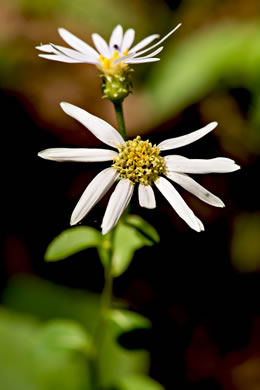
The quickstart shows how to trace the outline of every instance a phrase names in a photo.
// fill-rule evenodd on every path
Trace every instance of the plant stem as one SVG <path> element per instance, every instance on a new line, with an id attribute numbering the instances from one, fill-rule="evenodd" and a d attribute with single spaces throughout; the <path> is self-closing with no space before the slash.
<path id="1" fill-rule="evenodd" d="M 127 140 L 127 136 L 126 131 L 124 117 L 123 113 L 122 100 L 117 100 L 119 101 L 113 101 L 114 106 L 115 108 L 116 114 L 119 130 L 121 134 L 125 141 Z"/>
<path id="2" fill-rule="evenodd" d="M 100 302 L 99 316 L 96 331 L 94 337 L 95 342 L 96 346 L 96 354 L 95 358 L 90 361 L 90 370 L 91 390 L 100 390 L 100 383 L 98 369 L 98 358 L 102 352 L 102 346 L 106 335 L 107 317 L 107 313 L 111 306 L 112 300 L 113 281 L 112 266 L 113 243 L 114 229 L 110 233 L 110 241 L 111 245 L 109 250 L 109 254 L 108 263 L 104 270 L 104 277 L 105 281 L 103 290 L 101 295 Z"/>
<path id="3" fill-rule="evenodd" d="M 98 321 L 97 328 L 95 334 L 96 350 L 97 354 L 94 359 L 91 360 L 89 366 L 90 370 L 91 390 L 100 390 L 100 383 L 98 369 L 98 357 L 101 353 L 102 347 L 106 333 L 107 319 L 107 313 L 111 306 L 112 300 L 113 281 L 112 266 L 113 244 L 114 232 L 114 228 L 110 233 L 109 237 L 110 245 L 108 260 L 108 264 L 106 266 L 104 270 L 104 280 L 105 278 L 104 287 L 101 295 L 100 306 L 100 315 Z M 123 100 L 113 101 L 116 113 L 119 130 L 121 134 L 126 142 L 127 139 L 125 124 L 123 112 L 122 102 Z"/>

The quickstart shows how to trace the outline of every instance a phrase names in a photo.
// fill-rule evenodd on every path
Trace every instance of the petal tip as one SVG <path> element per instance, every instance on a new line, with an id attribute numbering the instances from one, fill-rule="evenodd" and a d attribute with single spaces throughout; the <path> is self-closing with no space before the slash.
<path id="1" fill-rule="evenodd" d="M 72 214 L 70 221 L 70 226 L 72 226 L 76 225 L 79 221 L 74 217 L 73 216 Z"/>
<path id="2" fill-rule="evenodd" d="M 218 203 L 213 206 L 220 208 L 224 208 L 225 206 L 224 202 L 220 199 L 219 199 Z"/>
<path id="3" fill-rule="evenodd" d="M 102 235 L 105 235 L 110 232 L 111 228 L 109 229 L 106 225 L 105 228 L 102 224 L 101 226 L 102 232 L 101 230 Z"/>
<path id="4" fill-rule="evenodd" d="M 214 121 L 208 124 L 208 125 L 212 130 L 216 128 L 218 126 L 218 122 L 216 121 Z"/>
<path id="5" fill-rule="evenodd" d="M 65 102 L 60 102 L 60 106 L 65 113 L 67 109 L 71 106 L 73 106 L 69 103 Z"/>

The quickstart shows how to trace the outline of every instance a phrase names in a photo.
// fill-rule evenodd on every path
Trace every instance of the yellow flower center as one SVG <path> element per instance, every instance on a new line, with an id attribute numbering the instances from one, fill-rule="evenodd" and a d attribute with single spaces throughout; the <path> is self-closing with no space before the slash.
<path id="1" fill-rule="evenodd" d="M 100 53 L 99 59 L 99 63 L 98 67 L 102 72 L 111 74 L 120 73 L 121 73 L 128 68 L 128 64 L 125 64 L 124 61 L 122 61 L 116 64 L 113 62 L 115 61 L 120 58 L 120 57 L 117 51 L 115 50 L 112 57 L 110 58 L 106 58 L 101 54 Z M 123 53 L 123 57 L 124 56 L 128 54 L 128 49 L 125 49 L 127 50 Z"/>
<path id="2" fill-rule="evenodd" d="M 139 183 L 146 185 L 151 185 L 161 175 L 165 173 L 166 169 L 164 158 L 160 154 L 160 149 L 155 145 L 153 146 L 149 140 L 143 141 L 139 135 L 135 139 L 128 141 L 123 145 L 118 146 L 119 152 L 118 156 L 114 158 L 112 166 L 120 173 L 120 177 L 129 180 L 134 184 Z"/>

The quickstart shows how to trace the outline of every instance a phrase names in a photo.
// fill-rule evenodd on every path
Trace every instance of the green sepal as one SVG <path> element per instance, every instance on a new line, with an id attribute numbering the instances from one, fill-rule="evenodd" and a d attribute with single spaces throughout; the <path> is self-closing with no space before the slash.
<path id="1" fill-rule="evenodd" d="M 131 76 L 133 69 L 129 69 L 122 74 L 117 74 L 111 75 L 103 74 L 101 75 L 102 79 L 102 82 L 101 87 L 103 91 L 103 98 L 106 98 L 112 101 L 122 101 L 131 93 L 131 89 L 133 85 L 132 83 Z"/>
<path id="2" fill-rule="evenodd" d="M 85 226 L 79 226 L 74 228 L 68 229 L 64 231 L 60 234 L 51 242 L 47 248 L 44 258 L 47 261 L 56 261 L 64 259 L 76 253 L 91 247 L 98 247 L 102 239 L 102 235 L 100 232 L 93 228 Z"/>

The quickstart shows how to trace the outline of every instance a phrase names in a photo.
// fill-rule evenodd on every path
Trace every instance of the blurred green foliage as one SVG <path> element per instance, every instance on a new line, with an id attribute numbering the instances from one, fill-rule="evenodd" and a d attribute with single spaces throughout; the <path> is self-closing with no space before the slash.
<path id="1" fill-rule="evenodd" d="M 131 331 L 135 329 L 144 329 L 151 328 L 151 322 L 146 318 L 137 313 L 128 311 L 127 310 L 117 309 L 113 309 L 108 312 L 108 317 L 111 322 L 111 323 L 115 330 L 117 337 L 124 333 L 130 332 Z"/>
<path id="2" fill-rule="evenodd" d="M 0 367 L 1 389 L 11 390 L 76 390 L 86 388 L 87 384 L 87 372 L 84 361 L 80 356 L 66 349 L 65 342 L 62 349 L 54 349 L 52 343 L 42 337 L 46 330 L 43 329 L 41 323 L 31 316 L 25 315 L 20 315 L 1 309 L 0 314 L 0 342 L 1 346 L 0 359 Z M 77 332 L 72 332 L 76 338 Z M 66 331 L 66 324 L 62 326 Z"/>
<path id="3" fill-rule="evenodd" d="M 125 377 L 120 380 L 117 385 L 120 390 L 163 390 L 163 388 L 161 385 L 150 378 L 141 376 L 133 376 L 129 377 Z"/>
<path id="4" fill-rule="evenodd" d="M 12 280 L 4 293 L 3 302 L 8 311 L 3 309 L 0 313 L 0 341 L 1 345 L 0 360 L 0 377 L 5 385 L 4 390 L 42 390 L 63 389 L 74 390 L 89 389 L 89 371 L 86 357 L 91 357 L 94 352 L 94 347 L 91 341 L 92 336 L 95 332 L 99 309 L 99 297 L 94 294 L 63 288 L 41 280 L 24 276 Z M 150 322 L 139 315 L 125 310 L 117 309 L 109 314 L 111 325 L 105 330 L 102 352 L 99 356 L 98 364 L 102 385 L 106 388 L 115 386 L 119 390 L 123 387 L 119 383 L 122 378 L 139 375 L 145 384 L 143 377 L 148 374 L 149 362 L 148 352 L 141 350 L 126 351 L 117 342 L 117 337 L 123 333 L 139 328 L 145 328 L 150 327 Z M 21 314 L 14 314 L 14 310 Z"/>
<path id="5" fill-rule="evenodd" d="M 248 213 L 239 215 L 235 220 L 234 225 L 234 231 L 232 236 L 231 249 L 231 254 L 232 262 L 234 266 L 238 271 L 247 273 L 250 272 L 260 271 L 260 213 Z"/>
<path id="6" fill-rule="evenodd" d="M 152 70 L 146 86 L 149 98 L 156 108 L 155 112 L 159 122 L 166 117 L 175 115 L 187 107 L 203 98 L 214 88 L 227 88 L 238 86 L 247 88 L 256 94 L 260 94 L 260 77 L 259 73 L 260 63 L 260 25 L 258 20 L 247 22 L 229 21 L 225 22 L 221 21 L 202 28 L 188 37 L 178 41 L 173 40 L 168 44 L 167 53 L 161 56 L 161 61 Z"/>

